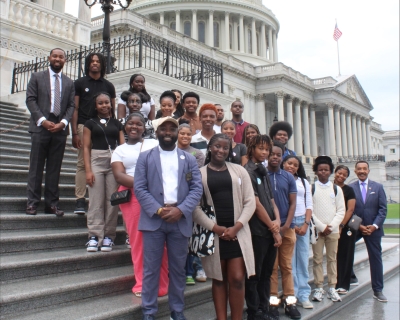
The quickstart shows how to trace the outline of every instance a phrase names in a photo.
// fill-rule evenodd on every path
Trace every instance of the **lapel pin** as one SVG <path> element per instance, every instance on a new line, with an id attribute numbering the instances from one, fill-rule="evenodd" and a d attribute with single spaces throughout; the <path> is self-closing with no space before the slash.
<path id="1" fill-rule="evenodd" d="M 183 155 L 180 156 L 181 159 L 185 159 L 185 156 Z"/>

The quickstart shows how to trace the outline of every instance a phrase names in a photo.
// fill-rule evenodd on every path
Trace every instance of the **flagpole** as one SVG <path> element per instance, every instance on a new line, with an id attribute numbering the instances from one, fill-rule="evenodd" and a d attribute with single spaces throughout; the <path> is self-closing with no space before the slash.
<path id="1" fill-rule="evenodd" d="M 337 39 L 337 48 L 338 64 L 338 69 L 339 73 L 338 76 L 341 76 L 340 67 L 340 62 L 339 49 L 339 45 L 338 43 L 339 39 Z M 336 25 L 337 27 L 337 19 L 335 19 Z"/>

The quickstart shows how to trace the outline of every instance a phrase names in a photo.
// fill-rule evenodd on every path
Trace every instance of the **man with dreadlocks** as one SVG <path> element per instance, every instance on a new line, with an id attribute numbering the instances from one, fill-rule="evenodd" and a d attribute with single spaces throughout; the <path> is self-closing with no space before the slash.
<path id="1" fill-rule="evenodd" d="M 293 129 L 291 124 L 289 122 L 283 121 L 278 121 L 273 124 L 270 128 L 269 135 L 272 140 L 275 140 L 279 142 L 284 145 L 285 150 L 282 156 L 282 159 L 289 155 L 296 155 L 295 151 L 291 150 L 287 148 L 287 143 L 288 141 L 291 137 L 293 133 Z"/>
<path id="2" fill-rule="evenodd" d="M 93 106 L 93 97 L 100 92 L 105 92 L 110 95 L 112 107 L 115 108 L 115 100 L 116 94 L 114 85 L 109 81 L 104 78 L 106 70 L 106 65 L 104 56 L 99 53 L 90 53 L 85 59 L 85 75 L 75 81 L 75 110 L 71 120 L 72 138 L 72 146 L 78 150 L 77 169 L 75 179 L 75 187 L 76 205 L 74 213 L 81 215 L 85 214 L 86 177 L 83 156 L 83 130 L 85 122 L 90 119 L 91 109 Z"/>

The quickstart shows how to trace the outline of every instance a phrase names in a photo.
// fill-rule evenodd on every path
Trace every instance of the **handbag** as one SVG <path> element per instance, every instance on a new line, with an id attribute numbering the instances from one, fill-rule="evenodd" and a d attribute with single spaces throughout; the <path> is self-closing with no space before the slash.
<path id="1" fill-rule="evenodd" d="M 358 216 L 354 214 L 353 215 L 349 220 L 347 224 L 347 226 L 352 230 L 350 231 L 356 232 L 358 231 L 360 226 L 362 222 L 362 219 Z"/>
<path id="2" fill-rule="evenodd" d="M 130 189 L 126 189 L 126 190 L 114 192 L 111 196 L 110 201 L 112 206 L 114 206 L 125 203 L 130 202 L 131 198 L 131 191 Z"/>
<path id="3" fill-rule="evenodd" d="M 314 222 L 313 217 L 311 217 L 309 228 L 310 228 L 310 244 L 316 244 L 318 240 L 319 237 L 317 229 Z"/>
<path id="4" fill-rule="evenodd" d="M 214 239 L 215 235 L 213 231 L 207 229 L 198 224 L 193 223 L 192 235 L 189 240 L 189 254 L 200 257 L 205 257 L 214 254 L 215 250 Z M 215 213 L 214 212 L 213 207 L 208 205 L 203 191 L 203 196 L 201 208 L 202 210 L 211 220 L 216 221 Z"/>

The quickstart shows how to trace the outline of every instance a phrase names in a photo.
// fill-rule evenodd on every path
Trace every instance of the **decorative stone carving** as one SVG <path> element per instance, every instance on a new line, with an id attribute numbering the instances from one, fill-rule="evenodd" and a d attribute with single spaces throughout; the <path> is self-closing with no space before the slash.
<path id="1" fill-rule="evenodd" d="M 228 87 L 229 95 L 233 95 L 233 94 L 236 89 L 237 88 L 231 85 L 228 85 Z"/>
<path id="2" fill-rule="evenodd" d="M 355 80 L 351 78 L 347 83 L 347 94 L 353 98 L 354 99 L 356 99 L 357 98 L 356 93 L 356 85 L 354 81 Z"/>

